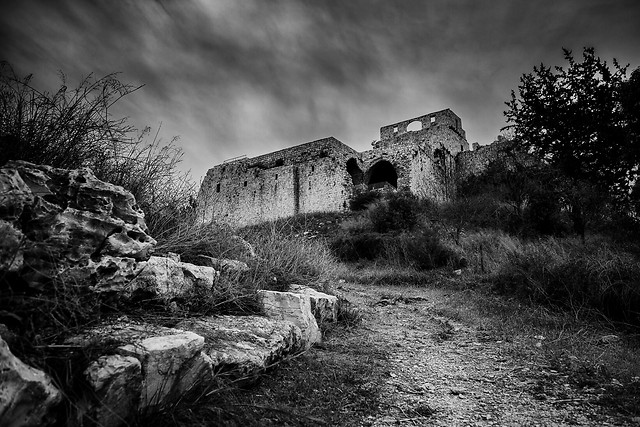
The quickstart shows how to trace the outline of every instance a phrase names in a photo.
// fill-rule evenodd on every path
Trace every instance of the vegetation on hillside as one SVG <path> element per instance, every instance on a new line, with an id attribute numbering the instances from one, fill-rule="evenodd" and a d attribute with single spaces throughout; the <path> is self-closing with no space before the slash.
<path id="1" fill-rule="evenodd" d="M 124 118 L 114 118 L 111 112 L 114 105 L 141 88 L 120 81 L 117 72 L 98 78 L 89 74 L 74 88 L 70 88 L 64 74 L 60 74 L 61 86 L 56 92 L 41 91 L 32 84 L 33 75 L 18 77 L 9 63 L 3 60 L 0 64 L 0 167 L 10 160 L 22 160 L 37 164 L 70 169 L 89 167 L 101 180 L 122 186 L 133 193 L 146 215 L 146 221 L 152 236 L 162 239 L 183 221 L 192 215 L 196 187 L 188 173 L 181 173 L 178 168 L 183 154 L 176 137 L 164 143 L 159 136 L 160 126 L 153 135 L 150 126 L 139 131 Z"/>

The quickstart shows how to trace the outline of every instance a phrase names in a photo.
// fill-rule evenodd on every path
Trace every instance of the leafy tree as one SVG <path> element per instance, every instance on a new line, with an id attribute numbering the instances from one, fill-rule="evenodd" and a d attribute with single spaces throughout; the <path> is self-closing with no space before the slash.
<path id="1" fill-rule="evenodd" d="M 513 90 L 505 116 L 520 146 L 557 169 L 570 178 L 579 181 L 586 181 L 608 191 L 619 200 L 627 200 L 633 179 L 637 176 L 640 163 L 640 150 L 637 130 L 633 130 L 631 117 L 637 117 L 639 77 L 635 71 L 630 82 L 626 81 L 626 67 L 622 67 L 614 60 L 612 69 L 596 55 L 593 48 L 584 48 L 582 63 L 573 59 L 572 51 L 564 49 L 564 55 L 569 67 L 547 67 L 542 64 L 534 69 L 533 73 L 523 75 L 518 90 L 518 96 Z"/>

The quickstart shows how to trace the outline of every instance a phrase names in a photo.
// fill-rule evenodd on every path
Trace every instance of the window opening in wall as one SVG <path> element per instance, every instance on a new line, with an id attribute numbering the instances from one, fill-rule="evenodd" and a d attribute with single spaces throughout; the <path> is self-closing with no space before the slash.
<path id="1" fill-rule="evenodd" d="M 278 174 L 275 174 L 275 180 L 279 179 L 278 178 Z"/>
<path id="2" fill-rule="evenodd" d="M 397 173 L 393 165 L 389 161 L 381 160 L 373 165 L 367 172 L 367 177 L 366 182 L 369 188 L 383 188 L 387 183 L 397 189 L 397 180 L 398 178 Z"/>
<path id="3" fill-rule="evenodd" d="M 223 166 L 221 170 L 222 173 L 224 173 L 226 169 L 226 166 Z"/>
<path id="4" fill-rule="evenodd" d="M 282 159 L 277 159 L 275 163 L 276 166 L 283 166 L 284 164 L 284 160 Z"/>
<path id="5" fill-rule="evenodd" d="M 320 159 L 321 158 L 325 158 L 328 157 L 328 152 L 325 150 L 321 150 L 319 154 Z"/>
<path id="6" fill-rule="evenodd" d="M 216 192 L 219 193 L 220 191 L 220 186 L 219 182 L 216 186 Z"/>
<path id="7" fill-rule="evenodd" d="M 434 150 L 433 154 L 437 164 L 441 167 L 445 167 L 445 153 L 444 149 L 440 148 L 439 148 L 435 150 Z"/>
<path id="8" fill-rule="evenodd" d="M 355 158 L 350 158 L 347 162 L 346 166 L 347 170 L 351 177 L 353 185 L 358 185 L 362 184 L 364 179 L 362 170 L 359 167 Z"/>
<path id="9" fill-rule="evenodd" d="M 418 131 L 422 130 L 422 122 L 417 120 L 412 122 L 407 126 L 407 131 Z"/>
<path id="10" fill-rule="evenodd" d="M 247 187 L 247 181 L 244 181 L 244 185 L 243 183 L 244 187 Z"/>
<path id="11" fill-rule="evenodd" d="M 430 117 L 430 123 L 435 123 L 436 119 L 435 117 Z"/>
<path id="12" fill-rule="evenodd" d="M 312 164 L 311 168 L 311 172 L 314 172 L 315 170 L 315 168 Z"/>

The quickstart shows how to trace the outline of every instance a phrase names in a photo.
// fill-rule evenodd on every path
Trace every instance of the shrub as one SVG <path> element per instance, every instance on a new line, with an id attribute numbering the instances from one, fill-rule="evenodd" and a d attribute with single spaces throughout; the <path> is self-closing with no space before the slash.
<path id="1" fill-rule="evenodd" d="M 32 75 L 20 79 L 6 61 L 0 65 L 0 165 L 4 165 L 8 160 L 23 160 L 38 164 L 45 164 L 55 167 L 71 169 L 83 167 L 90 167 L 99 179 L 121 186 L 132 192 L 141 208 L 145 211 L 147 224 L 151 235 L 160 238 L 178 225 L 184 218 L 189 219 L 194 207 L 195 186 L 188 174 L 178 172 L 177 167 L 183 154 L 182 150 L 176 146 L 176 137 L 164 145 L 158 137 L 160 127 L 151 142 L 147 141 L 152 129 L 147 127 L 136 137 L 132 137 L 135 130 L 124 118 L 114 119 L 109 110 L 115 103 L 140 88 L 120 82 L 116 73 L 98 79 L 89 74 L 74 90 L 67 87 L 65 76 L 61 73 L 62 85 L 56 93 L 42 92 L 31 85 Z"/>
<path id="2" fill-rule="evenodd" d="M 212 223 L 197 227 L 183 227 L 166 239 L 165 243 L 159 245 L 158 250 L 164 252 L 173 252 L 179 254 L 184 261 L 196 264 L 206 264 L 206 260 L 199 255 L 221 258 L 237 259 L 248 264 L 250 270 L 237 278 L 236 286 L 242 289 L 261 289 L 284 290 L 292 283 L 306 285 L 321 289 L 336 277 L 341 268 L 324 241 L 317 239 L 308 239 L 301 236 L 296 237 L 291 227 L 277 227 L 272 223 L 257 227 L 249 227 L 236 232 L 228 227 Z M 255 251 L 254 257 L 246 245 L 251 246 Z"/>
<path id="3" fill-rule="evenodd" d="M 83 166 L 91 166 L 95 160 L 100 159 L 114 141 L 128 141 L 129 133 L 134 129 L 127 123 L 126 118 L 113 119 L 108 109 L 121 99 L 140 88 L 119 82 L 116 73 L 97 79 L 90 75 L 83 79 L 76 89 L 67 88 L 65 76 L 61 74 L 62 85 L 56 93 L 41 92 L 31 85 L 32 75 L 20 79 L 8 63 L 3 61 L 0 66 L 0 160 L 0 166 L 12 159 L 16 159 L 63 168 L 77 168 Z"/>
<path id="4" fill-rule="evenodd" d="M 366 189 L 367 190 L 356 190 L 353 194 L 349 200 L 349 207 L 351 211 L 362 211 L 366 209 L 373 203 L 381 199 L 383 194 L 379 191 Z"/>
<path id="5" fill-rule="evenodd" d="M 496 282 L 502 290 L 509 290 L 529 299 L 573 310 L 576 314 L 583 310 L 597 310 L 612 319 L 640 325 L 640 264 L 637 257 L 631 254 L 614 248 L 605 242 L 592 242 L 586 245 L 580 244 L 574 241 L 562 241 L 550 238 L 545 240 L 529 243 L 510 253 L 496 276 Z"/>
<path id="6" fill-rule="evenodd" d="M 418 225 L 421 218 L 421 213 L 422 207 L 417 197 L 411 193 L 403 192 L 389 193 L 382 199 L 370 205 L 367 212 L 374 230 L 381 233 L 398 230 L 412 230 Z"/>
<path id="7" fill-rule="evenodd" d="M 435 231 L 426 229 L 410 233 L 406 232 L 390 234 L 372 232 L 344 235 L 332 240 L 331 248 L 340 260 L 352 262 L 362 260 L 377 261 L 387 265 L 398 266 L 408 266 L 420 270 L 425 270 L 449 265 L 456 266 L 460 263 L 460 257 L 450 248 L 443 244 Z"/>
<path id="8" fill-rule="evenodd" d="M 319 239 L 309 239 L 299 236 L 281 233 L 278 229 L 273 227 L 259 230 L 253 229 L 243 237 L 255 246 L 257 256 L 251 264 L 251 280 L 262 288 L 278 290 L 286 289 L 289 285 L 294 283 L 313 287 L 320 290 L 326 290 L 329 283 L 333 281 L 342 269 L 326 243 Z"/>

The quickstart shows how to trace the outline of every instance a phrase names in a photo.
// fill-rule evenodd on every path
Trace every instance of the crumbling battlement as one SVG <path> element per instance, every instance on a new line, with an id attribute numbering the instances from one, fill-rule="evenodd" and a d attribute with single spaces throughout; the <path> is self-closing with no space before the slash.
<path id="1" fill-rule="evenodd" d="M 484 164 L 482 160 L 476 160 L 474 152 L 470 152 L 460 118 L 450 108 L 385 126 L 380 129 L 380 141 L 374 141 L 372 150 L 357 152 L 332 136 L 252 158 L 240 158 L 217 165 L 208 171 L 198 195 L 197 214 L 201 222 L 215 221 L 236 226 L 247 225 L 303 213 L 340 211 L 347 208 L 348 201 L 356 190 L 368 188 L 390 188 L 412 192 L 421 197 L 445 202 L 454 196 L 460 167 L 464 171 L 477 169 L 475 163 Z"/>
<path id="2" fill-rule="evenodd" d="M 453 154 L 470 149 L 466 140 L 466 134 L 462 127 L 461 119 L 449 109 L 439 111 L 381 127 L 380 132 L 380 141 L 374 142 L 374 148 L 386 147 L 409 142 L 425 142 L 429 144 L 436 142 L 444 146 Z M 448 133 L 456 135 L 443 141 L 442 136 Z"/>

